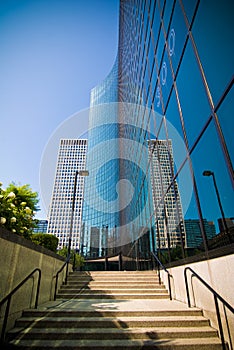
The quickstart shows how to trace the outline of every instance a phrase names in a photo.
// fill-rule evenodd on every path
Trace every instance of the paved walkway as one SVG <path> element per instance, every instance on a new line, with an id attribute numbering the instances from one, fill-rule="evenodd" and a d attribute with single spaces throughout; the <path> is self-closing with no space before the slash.
<path id="1" fill-rule="evenodd" d="M 103 299 L 87 300 L 80 300 L 76 299 L 66 300 L 60 299 L 56 301 L 51 301 L 43 304 L 38 307 L 38 310 L 62 309 L 75 309 L 79 311 L 92 311 L 104 311 L 104 310 L 108 311 L 112 310 L 121 311 L 139 311 L 172 310 L 188 310 L 188 306 L 181 302 L 174 300 L 171 301 L 167 300 L 138 299 L 130 300 Z"/>

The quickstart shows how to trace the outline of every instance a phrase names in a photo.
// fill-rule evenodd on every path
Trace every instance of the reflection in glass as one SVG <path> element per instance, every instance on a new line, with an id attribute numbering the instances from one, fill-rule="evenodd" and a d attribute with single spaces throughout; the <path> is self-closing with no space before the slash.
<path id="1" fill-rule="evenodd" d="M 223 225 L 223 215 L 230 225 L 234 216 L 233 209 L 233 189 L 228 175 L 222 150 L 218 141 L 216 130 L 212 122 L 208 128 L 200 141 L 199 145 L 192 154 L 192 161 L 196 178 L 203 216 L 203 218 L 214 223 L 217 234 L 228 229 L 224 230 L 226 221 Z M 217 191 L 211 178 L 205 177 L 203 175 L 210 175 L 215 174 L 215 182 L 218 189 L 218 197 L 217 195 Z M 220 210 L 220 204 L 218 198 L 220 198 L 222 210 Z"/>

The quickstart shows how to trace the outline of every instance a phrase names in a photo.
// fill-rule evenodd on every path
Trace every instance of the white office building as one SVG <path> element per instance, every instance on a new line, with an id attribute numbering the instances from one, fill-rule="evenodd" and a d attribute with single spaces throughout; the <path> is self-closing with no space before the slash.
<path id="1" fill-rule="evenodd" d="M 60 144 L 57 162 L 56 172 L 48 220 L 48 226 L 47 233 L 55 235 L 59 239 L 58 250 L 68 245 L 70 232 L 73 196 L 76 171 L 86 170 L 87 139 L 61 139 Z M 75 202 L 71 240 L 71 249 L 80 249 L 80 244 L 82 211 L 84 192 L 84 184 L 85 178 L 78 175 L 77 178 L 77 183 L 75 195 Z"/>
<path id="2" fill-rule="evenodd" d="M 168 242 L 171 247 L 176 247 L 177 245 L 181 245 L 181 240 L 186 247 L 186 236 L 181 201 L 178 185 L 175 179 L 173 182 L 174 174 L 174 162 L 172 144 L 171 140 L 149 140 L 149 156 L 151 160 L 151 181 L 153 196 L 154 213 L 156 234 L 156 240 L 157 248 L 168 248 Z"/>

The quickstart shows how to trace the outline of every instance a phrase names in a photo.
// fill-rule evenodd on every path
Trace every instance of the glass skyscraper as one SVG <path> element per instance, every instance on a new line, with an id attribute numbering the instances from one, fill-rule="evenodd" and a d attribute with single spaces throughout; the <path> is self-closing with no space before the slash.
<path id="1" fill-rule="evenodd" d="M 182 217 L 180 230 L 177 235 L 177 244 L 183 246 L 186 242 L 186 235 L 183 220 L 198 220 L 200 227 L 198 242 L 203 242 L 203 246 L 208 255 L 207 233 L 203 222 L 213 221 L 219 234 L 218 220 L 223 219 L 223 228 L 230 244 L 233 240 L 233 227 L 225 225 L 226 219 L 233 217 L 233 159 L 234 139 L 232 135 L 233 125 L 234 98 L 233 79 L 234 63 L 232 46 L 234 2 L 230 0 L 219 2 L 192 0 L 120 0 L 119 44 L 116 62 L 109 76 L 97 87 L 92 91 L 87 167 L 92 175 L 87 179 L 83 219 L 84 244 L 86 253 L 91 255 L 91 231 L 99 232 L 95 240 L 99 245 L 95 253 L 101 255 L 106 254 L 105 249 L 112 246 L 117 247 L 136 242 L 142 235 L 149 234 L 149 249 L 154 249 L 154 239 L 160 236 L 160 230 L 157 226 L 157 212 L 166 206 L 166 200 L 173 188 L 175 196 L 180 196 L 178 211 Z M 158 191 L 157 201 L 153 200 L 154 189 L 150 177 L 149 141 L 154 140 L 164 140 L 164 151 L 169 155 L 173 147 L 173 178 L 169 179 L 165 191 Z M 167 214 L 161 217 L 160 226 L 167 227 Z M 171 235 L 164 246 L 171 248 Z"/>

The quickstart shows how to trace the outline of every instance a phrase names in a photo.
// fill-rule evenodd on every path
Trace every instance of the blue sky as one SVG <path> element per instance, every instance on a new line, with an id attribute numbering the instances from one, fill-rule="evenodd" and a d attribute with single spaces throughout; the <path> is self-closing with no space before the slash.
<path id="1" fill-rule="evenodd" d="M 1 133 L 0 156 L 1 160 L 0 173 L 0 180 L 5 188 L 12 181 L 22 184 L 29 183 L 34 191 L 40 192 L 39 177 L 41 158 L 45 147 L 53 132 L 61 123 L 72 115 L 89 107 L 90 97 L 90 90 L 104 79 L 111 69 L 117 52 L 119 0 L 0 0 L 0 7 L 0 126 Z M 36 217 L 45 218 L 46 212 L 40 202 L 41 211 Z"/>

